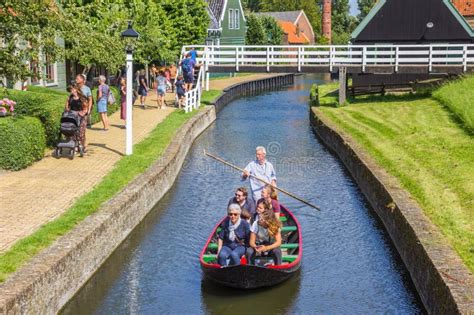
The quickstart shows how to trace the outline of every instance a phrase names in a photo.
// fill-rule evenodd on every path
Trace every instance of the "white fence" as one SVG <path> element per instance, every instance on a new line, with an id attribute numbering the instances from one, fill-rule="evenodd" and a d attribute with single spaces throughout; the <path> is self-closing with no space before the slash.
<path id="1" fill-rule="evenodd" d="M 234 66 L 237 73 L 240 66 L 259 66 L 266 67 L 266 71 L 271 72 L 271 66 L 295 66 L 299 72 L 303 66 L 327 66 L 331 72 L 334 66 L 360 66 L 363 73 L 368 66 L 392 66 L 396 73 L 402 66 L 426 66 L 430 72 L 438 65 L 460 66 L 463 72 L 467 71 L 468 67 L 474 67 L 474 44 L 432 44 L 430 45 L 359 45 L 283 46 L 235 46 L 231 45 L 213 46 L 194 46 L 198 53 L 198 62 L 202 63 L 208 72 L 208 66 Z M 192 46 L 184 46 L 183 51 L 189 50 Z"/>

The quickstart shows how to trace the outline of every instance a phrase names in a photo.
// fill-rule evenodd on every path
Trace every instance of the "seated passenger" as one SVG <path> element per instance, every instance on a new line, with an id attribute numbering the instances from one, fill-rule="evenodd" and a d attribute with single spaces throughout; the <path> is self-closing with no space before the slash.
<path id="1" fill-rule="evenodd" d="M 237 204 L 231 204 L 228 208 L 228 218 L 226 218 L 220 226 L 221 230 L 218 234 L 218 263 L 222 266 L 227 266 L 227 259 L 231 259 L 229 265 L 239 265 L 241 256 L 243 256 L 248 245 L 250 230 L 249 223 L 245 220 L 241 220 L 241 207 Z"/>
<path id="2" fill-rule="evenodd" d="M 248 198 L 248 192 L 247 188 L 243 187 L 238 187 L 235 193 L 235 197 L 230 198 L 228 205 L 229 206 L 232 204 L 238 204 L 242 210 L 242 218 L 249 220 L 255 213 L 255 205 L 253 199 Z"/>
<path id="3" fill-rule="evenodd" d="M 246 254 L 248 262 L 252 264 L 254 263 L 255 256 L 272 256 L 275 265 L 280 265 L 282 262 L 282 255 L 280 247 L 282 239 L 280 229 L 281 225 L 280 221 L 276 219 L 274 214 L 267 203 L 263 201 L 257 205 L 257 212 L 258 214 L 255 221 L 250 228 L 250 239 L 249 244 L 250 246 L 247 250 Z"/>
<path id="4" fill-rule="evenodd" d="M 257 204 L 264 200 L 265 201 L 270 204 L 276 218 L 277 218 L 279 221 L 281 208 L 278 199 L 277 191 L 274 187 L 270 185 L 266 185 L 262 190 L 261 194 L 262 198 L 258 200 Z"/>

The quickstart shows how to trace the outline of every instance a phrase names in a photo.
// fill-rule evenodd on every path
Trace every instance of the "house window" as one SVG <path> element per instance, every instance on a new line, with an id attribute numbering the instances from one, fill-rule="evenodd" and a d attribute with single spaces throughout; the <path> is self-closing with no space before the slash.
<path id="1" fill-rule="evenodd" d="M 229 9 L 229 15 L 228 13 L 229 19 L 229 29 L 234 29 L 234 11 L 233 9 Z"/>
<path id="2" fill-rule="evenodd" d="M 50 57 L 46 56 L 45 71 L 45 78 L 46 84 L 50 84 L 55 83 L 55 78 L 56 72 L 55 70 L 56 66 L 54 62 L 52 62 Z"/>
<path id="3" fill-rule="evenodd" d="M 240 29 L 240 25 L 239 10 L 237 9 L 234 10 L 235 15 L 234 22 L 234 29 Z"/>
<path id="4" fill-rule="evenodd" d="M 41 75 L 39 70 L 38 61 L 36 60 L 32 60 L 30 63 L 30 69 L 32 73 L 31 80 L 31 84 L 36 85 L 40 84 Z"/>

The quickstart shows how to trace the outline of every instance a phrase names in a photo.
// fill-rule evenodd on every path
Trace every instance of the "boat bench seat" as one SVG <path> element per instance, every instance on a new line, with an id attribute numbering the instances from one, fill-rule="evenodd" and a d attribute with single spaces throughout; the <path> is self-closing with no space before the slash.
<path id="1" fill-rule="evenodd" d="M 217 260 L 217 255 L 215 254 L 204 254 L 203 257 L 204 262 L 208 263 L 213 261 Z M 290 263 L 294 261 L 298 258 L 298 255 L 283 255 L 282 258 L 283 262 L 290 262 Z"/>
<path id="2" fill-rule="evenodd" d="M 297 230 L 297 226 L 283 226 L 281 229 L 282 232 L 286 232 L 295 231 Z"/>
<path id="3" fill-rule="evenodd" d="M 287 243 L 285 244 L 281 244 L 280 248 L 281 247 L 283 249 L 292 249 L 300 247 L 298 243 Z M 218 248 L 218 244 L 216 243 L 211 243 L 208 245 L 208 249 L 216 249 Z"/>

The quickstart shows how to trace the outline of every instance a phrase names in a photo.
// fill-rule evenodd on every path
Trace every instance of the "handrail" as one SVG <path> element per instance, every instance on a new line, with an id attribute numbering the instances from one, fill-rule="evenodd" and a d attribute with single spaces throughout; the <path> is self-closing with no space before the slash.
<path id="1" fill-rule="evenodd" d="M 207 73 L 210 66 L 233 66 L 236 73 L 243 67 L 250 65 L 263 66 L 269 73 L 274 65 L 285 65 L 294 66 L 298 72 L 302 72 L 302 67 L 313 66 L 327 66 L 331 72 L 334 67 L 347 66 L 359 66 L 362 72 L 366 71 L 367 67 L 374 66 L 393 66 L 396 73 L 401 67 L 410 66 L 425 66 L 430 73 L 436 66 L 445 65 L 460 67 L 464 72 L 474 67 L 474 44 L 424 44 L 416 45 L 412 44 L 400 45 L 380 44 L 382 45 L 294 45 L 263 46 L 251 45 L 247 46 L 239 45 L 215 45 L 209 46 L 203 45 L 183 46 L 183 50 L 193 47 L 197 50 L 199 62 L 203 64 Z"/>

